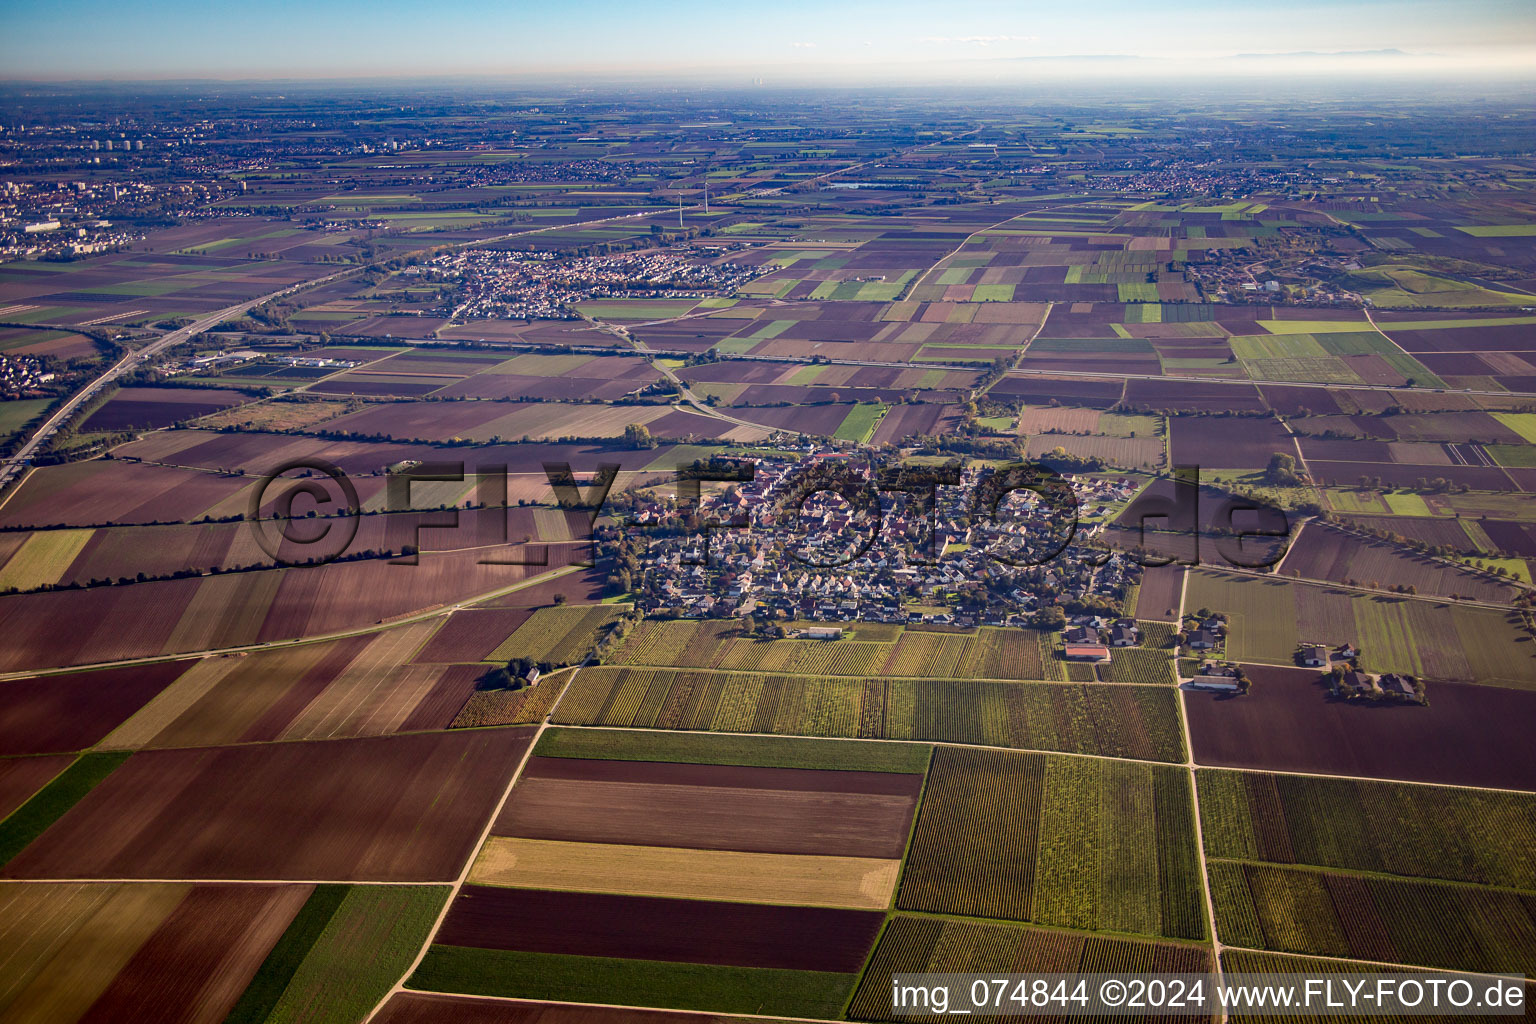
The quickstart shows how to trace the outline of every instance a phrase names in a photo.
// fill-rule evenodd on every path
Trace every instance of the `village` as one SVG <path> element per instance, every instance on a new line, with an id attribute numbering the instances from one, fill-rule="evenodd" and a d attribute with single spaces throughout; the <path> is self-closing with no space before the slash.
<path id="1" fill-rule="evenodd" d="M 425 279 L 453 282 L 459 292 L 451 315 L 457 318 L 578 320 L 579 315 L 571 305 L 592 300 L 644 298 L 699 298 L 730 293 L 743 284 L 773 269 L 729 262 L 702 262 L 670 250 L 654 249 L 597 257 L 570 257 L 546 251 L 512 253 L 488 249 L 472 249 L 435 257 L 417 273 Z"/>
<path id="2" fill-rule="evenodd" d="M 927 515 L 910 493 L 886 492 L 880 501 L 880 521 L 822 490 L 799 502 L 791 500 L 805 469 L 839 453 L 818 451 L 801 460 L 758 458 L 753 479 L 702 496 L 694 519 L 704 527 L 692 530 L 672 500 L 646 492 L 625 517 L 625 529 L 610 532 L 618 541 L 614 584 L 633 596 L 639 610 L 654 618 L 722 618 L 751 615 L 771 620 L 848 621 L 929 624 L 954 627 L 1001 626 L 1064 627 L 1068 614 L 1117 616 L 1141 569 L 1126 554 L 1094 545 L 1094 538 L 1111 511 L 1133 497 L 1135 485 L 1122 477 L 1070 477 L 1081 507 L 1076 532 L 1062 547 L 1062 525 L 1044 516 L 1013 510 L 984 525 L 974 521 L 970 497 L 986 469 L 964 469 L 959 487 L 939 487 L 935 510 Z M 1009 541 L 1009 563 L 996 558 L 1000 537 Z M 1032 553 L 1040 564 L 1026 564 Z"/>

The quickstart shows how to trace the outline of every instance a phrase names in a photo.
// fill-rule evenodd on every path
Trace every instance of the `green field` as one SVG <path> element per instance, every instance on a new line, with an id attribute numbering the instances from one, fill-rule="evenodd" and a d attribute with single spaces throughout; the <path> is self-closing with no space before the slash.
<path id="1" fill-rule="evenodd" d="M 1457 230 L 1472 236 L 1481 238 L 1522 237 L 1536 236 L 1536 224 L 1526 223 L 1519 224 L 1456 226 Z"/>
<path id="2" fill-rule="evenodd" d="M 127 759 L 130 752 L 84 753 L 0 823 L 0 867 L 11 860 L 69 810 Z"/>
<path id="3" fill-rule="evenodd" d="M 479 995 L 642 1006 L 735 1013 L 773 1014 L 836 1019 L 858 976 L 850 974 L 649 961 L 434 945 L 407 984 L 411 988 Z"/>
<path id="4" fill-rule="evenodd" d="M 835 439 L 852 441 L 863 444 L 867 442 L 886 413 L 887 407 L 880 403 L 858 403 L 853 406 L 833 435 Z"/>
<path id="5" fill-rule="evenodd" d="M 19 431 L 29 422 L 40 415 L 51 405 L 53 399 L 19 399 L 0 402 L 0 440 Z"/>
<path id="6" fill-rule="evenodd" d="M 808 677 L 702 670 L 590 667 L 580 671 L 557 707 L 555 722 L 565 725 L 945 742 L 1174 761 L 1183 759 L 1183 749 L 1174 692 L 1167 687 L 1008 683 L 967 680 Z"/>
<path id="7" fill-rule="evenodd" d="M 1299 640 L 1293 585 L 1281 581 L 1214 573 L 1206 570 L 1192 570 L 1188 576 L 1185 610 L 1204 608 L 1228 614 L 1227 656 L 1236 660 L 1288 664 Z"/>
<path id="8" fill-rule="evenodd" d="M 1193 838 L 1193 806 L 1188 775 L 1183 769 L 1110 760 L 941 747 L 936 750 L 897 899 L 898 909 L 1023 921 L 1050 926 L 1196 939 L 1206 935 L 1203 896 Z"/>
<path id="9" fill-rule="evenodd" d="M 431 932 L 450 889 L 446 886 L 326 886 L 319 886 L 269 956 L 228 1021 L 292 1024 L 311 1021 L 343 1022 L 363 1019 L 410 967 Z"/>
<path id="10" fill-rule="evenodd" d="M 885 772 L 905 774 L 925 773 L 932 747 L 919 743 L 867 743 L 801 738 L 719 735 L 619 730 L 553 728 L 545 731 L 534 752 L 540 756 L 608 760 L 622 760 Z"/>

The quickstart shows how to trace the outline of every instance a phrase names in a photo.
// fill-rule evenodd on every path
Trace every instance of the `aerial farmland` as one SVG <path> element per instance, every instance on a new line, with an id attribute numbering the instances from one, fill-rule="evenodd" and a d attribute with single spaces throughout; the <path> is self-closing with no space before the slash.
<path id="1" fill-rule="evenodd" d="M 1536 566 L 1536 119 L 1529 92 L 1490 75 L 1456 90 L 1324 89 L 1305 75 L 1110 99 L 1123 58 L 1096 57 L 1048 89 L 1023 84 L 1036 30 L 961 31 L 967 12 L 888 15 L 938 53 L 987 52 L 988 85 L 790 87 L 770 72 L 729 82 L 347 79 L 359 42 L 321 0 L 339 80 L 261 72 L 246 82 L 0 84 L 0 890 L 0 1021 L 580 1024 L 1003 1020 L 999 1005 L 903 1006 L 897 976 L 1196 978 L 1454 973 L 1536 988 Z M 1218 66 L 1408 53 L 1340 39 L 1335 55 L 1276 25 L 1292 54 L 1167 11 L 1184 32 L 1220 32 Z M 597 53 L 663 46 L 627 13 L 576 10 Z M 792 55 L 808 68 L 853 47 L 797 23 Z M 1208 1002 L 1132 1019 L 1269 1020 Z M 378 20 L 433 51 L 432 34 L 381 9 Z M 59 33 L 30 12 L 16 25 L 47 50 Z M 733 35 L 746 70 L 773 31 Z M 527 11 L 551 46 L 575 34 Z M 1109 1014 L 1061 1003 L 1050 1019 Z"/>

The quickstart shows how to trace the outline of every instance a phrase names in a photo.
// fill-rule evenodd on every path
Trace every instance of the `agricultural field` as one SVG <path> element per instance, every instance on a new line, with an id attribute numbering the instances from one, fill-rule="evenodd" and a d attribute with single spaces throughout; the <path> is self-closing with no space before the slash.
<path id="1" fill-rule="evenodd" d="M 1284 576 L 1368 586 L 1372 589 L 1406 587 L 1416 594 L 1468 598 L 1487 603 L 1512 605 L 1521 591 L 1514 584 L 1442 559 L 1405 553 L 1397 546 L 1316 524 L 1307 524 L 1294 541 L 1281 570 Z"/>
<path id="2" fill-rule="evenodd" d="M 1238 701 L 1211 694 L 1183 693 L 1195 762 L 1205 765 L 1536 791 L 1536 753 L 1529 744 L 1526 724 L 1536 712 L 1536 697 L 1528 690 L 1460 684 L 1433 684 L 1428 707 L 1389 708 L 1332 700 L 1317 670 L 1247 665 L 1253 688 Z"/>
<path id="3" fill-rule="evenodd" d="M 974 680 L 808 677 L 760 673 L 607 667 L 582 669 L 555 712 L 559 724 L 963 743 L 1172 761 L 1182 758 L 1182 742 L 1172 688 L 1131 685 L 1110 687 L 1066 684 L 1012 684 Z"/>
<path id="4" fill-rule="evenodd" d="M 1525 689 L 1536 687 L 1536 652 L 1530 634 L 1515 611 L 1288 581 L 1282 578 L 1245 577 L 1199 569 L 1190 571 L 1185 609 L 1209 608 L 1229 615 L 1228 657 L 1234 660 L 1291 666 L 1299 642 L 1339 645 L 1347 640 L 1360 647 L 1362 667 L 1371 672 L 1400 671 L 1428 678 Z"/>
<path id="5" fill-rule="evenodd" d="M 537 609 L 490 652 L 486 660 L 505 661 L 520 656 L 534 662 L 561 665 L 575 664 L 585 659 L 599 639 L 609 629 L 624 610 L 611 605 L 585 607 L 567 605 Z"/>
<path id="6" fill-rule="evenodd" d="M 1280 952 L 1357 959 L 1458 970 L 1531 974 L 1536 961 L 1536 924 L 1530 916 L 1531 895 L 1501 889 L 1219 861 L 1210 866 L 1212 892 L 1221 940 L 1236 946 Z"/>
<path id="7" fill-rule="evenodd" d="M 1204 770 L 1197 772 L 1204 837 L 1208 859 L 1305 865 L 1381 874 L 1464 882 L 1536 892 L 1536 795 L 1428 786 L 1412 786 L 1372 780 Z"/>
<path id="8" fill-rule="evenodd" d="M 145 1019 L 193 1022 L 219 1021 L 236 1008 L 242 993 L 263 968 L 263 959 L 282 941 L 284 930 L 304 909 L 314 887 L 306 885 L 231 885 L 175 883 L 31 883 L 0 882 L 0 911 L 7 955 L 0 970 L 0 1013 L 8 1020 L 75 1021 Z"/>
<path id="9" fill-rule="evenodd" d="M 0 874 L 13 878 L 283 878 L 373 881 L 440 881 L 455 877 L 531 738 L 530 729 L 418 734 L 389 737 L 135 752 L 5 864 Z M 306 784 L 321 770 L 335 782 L 322 790 Z M 399 849 L 389 840 L 402 834 L 420 837 Z M 167 777 L 185 781 L 175 790 L 160 784 Z"/>
<path id="10" fill-rule="evenodd" d="M 1003 919 L 1059 927 L 1200 940 L 1207 933 L 1192 825 L 1194 809 L 1188 774 L 1180 769 L 1119 761 L 938 747 L 896 903 L 903 910 Z"/>
<path id="11" fill-rule="evenodd" d="M 1161 972 L 1208 973 L 1214 967 L 1209 949 L 1199 945 L 1090 934 L 978 921 L 896 914 L 886 929 L 849 1007 L 848 1018 L 862 1021 L 942 1020 L 941 1015 L 893 1015 L 889 977 L 895 973 L 1070 973 Z M 1144 1018 L 1128 1015 L 1126 1020 L 1191 1020 L 1178 1017 Z M 978 1015 L 976 1019 L 994 1021 L 1008 1020 L 1004 1016 Z"/>
<path id="12" fill-rule="evenodd" d="M 589 759 L 539 755 L 531 759 L 490 831 L 493 836 L 574 844 L 579 843 L 804 856 L 893 861 L 902 857 L 922 782 L 922 766 L 912 773 Z"/>
<path id="13" fill-rule="evenodd" d="M 1394 965 L 1382 965 L 1364 961 L 1312 958 L 1247 950 L 1223 950 L 1221 961 L 1224 972 L 1229 976 L 1236 973 L 1260 974 L 1297 972 L 1320 976 L 1332 974 L 1356 974 L 1371 975 L 1389 973 L 1415 973 L 1413 969 Z M 1288 1019 L 1279 1015 L 1248 1012 L 1232 1014 L 1230 1019 L 1239 1024 L 1270 1024 Z M 1536 985 L 1527 983 L 1525 987 L 1525 1003 L 1528 1007 Z M 1449 1020 L 1449 1018 L 1425 1014 L 1423 1020 Z"/>
<path id="14" fill-rule="evenodd" d="M 1536 973 L 1536 511 L 1536 205 L 1529 109 L 1499 93 L 1361 89 L 1341 102 L 1295 103 L 1271 89 L 1237 103 L 1170 95 L 1131 107 L 1048 89 L 1023 105 L 1005 89 L 805 92 L 510 85 L 456 113 L 403 78 L 387 89 L 194 91 L 195 124 L 158 97 L 60 84 L 10 95 L 8 236 L 0 240 L 0 441 L 16 447 L 42 410 L 89 386 L 89 400 L 0 489 L 0 1020 L 536 1024 L 894 1021 L 892 972 L 1173 972 L 1429 968 Z M 960 487 L 939 492 L 948 521 L 938 566 L 917 557 L 913 502 L 888 501 L 887 545 L 830 570 L 796 566 L 760 515 L 803 466 L 960 464 L 974 480 L 1020 459 L 1049 462 L 1085 495 L 1078 547 L 1050 565 L 990 571 L 988 535 Z M 1272 572 L 1217 561 L 1227 498 L 1284 505 L 1288 550 Z M 1175 635 L 1201 609 L 1227 617 L 1224 651 L 1252 684 L 1241 694 L 1184 689 Z M 1417 675 L 1425 702 L 1337 698 L 1298 647 L 1349 642 L 1363 670 Z M 1176 563 L 1135 569 L 1139 514 L 1173 494 L 1174 467 L 1200 468 L 1199 508 L 1146 539 Z M 1141 643 L 1068 660 L 1059 617 L 1138 621 Z M 677 519 L 680 469 L 757 459 L 756 481 L 709 488 L 711 507 Z M 915 32 L 935 47 L 1010 69 L 1007 47 Z M 329 465 L 355 486 L 356 518 L 328 491 Z M 263 479 L 286 465 L 300 501 L 288 505 Z M 753 529 L 703 530 L 715 512 L 749 514 Z M 335 561 L 311 539 L 348 533 Z M 326 37 L 341 66 L 360 39 Z M 720 559 L 690 565 L 701 533 Z M 796 62 L 833 57 L 800 42 Z"/>
<path id="15" fill-rule="evenodd" d="M 316 884 L 225 1020 L 231 1024 L 255 1024 L 305 1020 L 347 1020 L 363 1018 L 404 974 L 432 930 L 449 890 L 441 886 L 379 886 Z"/>
<path id="16" fill-rule="evenodd" d="M 735 625 L 726 621 L 645 621 L 632 630 L 625 643 L 610 660 L 610 664 L 841 676 L 875 675 L 947 679 L 989 678 L 994 679 L 1061 680 L 1063 676 L 1060 663 L 1053 657 L 1051 636 L 1039 631 L 982 627 L 972 633 L 932 632 L 902 628 L 895 634 L 880 633 L 878 639 L 862 639 L 873 633 L 855 628 L 853 635 L 833 641 L 796 639 L 766 640 L 742 636 Z"/>
<path id="17" fill-rule="evenodd" d="M 461 890 L 420 966 L 406 982 L 411 989 L 588 1002 L 621 1000 L 628 1005 L 828 1017 L 837 1017 L 884 919 L 884 913 L 809 907 L 789 907 L 471 886 Z"/>

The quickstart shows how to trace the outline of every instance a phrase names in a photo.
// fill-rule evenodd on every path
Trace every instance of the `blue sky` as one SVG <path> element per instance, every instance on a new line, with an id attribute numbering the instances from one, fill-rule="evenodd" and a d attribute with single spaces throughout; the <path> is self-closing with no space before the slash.
<path id="1" fill-rule="evenodd" d="M 0 5 L 0 65 L 6 78 L 260 78 L 448 74 L 500 75 L 596 72 L 854 77 L 905 67 L 946 77 L 971 71 L 993 73 L 999 59 L 1114 54 L 1154 59 L 1160 70 L 1199 71 L 1207 61 L 1238 53 L 1328 52 L 1397 49 L 1411 55 L 1390 61 L 1463 68 L 1529 68 L 1536 51 L 1536 3 L 1526 0 L 1271 2 L 1192 0 L 1171 4 L 1110 0 L 1081 4 L 965 0 L 826 3 L 786 0 L 764 4 L 610 2 L 401 2 L 397 0 L 195 0 L 4 0 Z"/>

